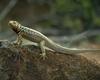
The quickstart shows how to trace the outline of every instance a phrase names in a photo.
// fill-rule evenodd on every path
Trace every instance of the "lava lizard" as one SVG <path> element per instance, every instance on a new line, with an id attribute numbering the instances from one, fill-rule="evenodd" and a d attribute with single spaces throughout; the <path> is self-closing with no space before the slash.
<path id="1" fill-rule="evenodd" d="M 42 52 L 41 56 L 44 58 L 46 57 L 46 54 L 44 46 L 45 46 L 57 52 L 60 52 L 66 54 L 76 54 L 86 52 L 98 52 L 96 51 L 100 52 L 100 49 L 83 49 L 71 48 L 67 48 L 60 45 L 54 42 L 50 39 L 38 31 L 24 26 L 19 23 L 20 22 L 14 21 L 9 21 L 9 24 L 12 29 L 12 30 L 16 32 L 18 36 L 17 38 L 17 42 L 15 42 L 19 45 L 21 45 L 22 41 L 23 40 L 20 38 L 24 38 L 33 42 L 34 42 L 38 43 L 40 47 Z"/>

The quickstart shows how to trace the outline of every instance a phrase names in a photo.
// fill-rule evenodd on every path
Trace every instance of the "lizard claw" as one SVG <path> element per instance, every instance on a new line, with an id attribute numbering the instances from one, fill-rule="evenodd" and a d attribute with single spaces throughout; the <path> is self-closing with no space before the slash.
<path id="1" fill-rule="evenodd" d="M 40 54 L 41 58 L 43 58 L 44 61 L 47 57 L 45 53 L 41 53 L 43 54 Z"/>

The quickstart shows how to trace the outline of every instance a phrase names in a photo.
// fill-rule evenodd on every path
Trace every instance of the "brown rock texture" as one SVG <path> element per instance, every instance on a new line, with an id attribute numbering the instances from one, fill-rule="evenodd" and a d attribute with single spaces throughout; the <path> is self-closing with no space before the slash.
<path id="1" fill-rule="evenodd" d="M 47 50 L 46 49 L 47 57 L 44 61 L 40 56 L 41 52 L 40 48 L 33 45 L 28 45 L 17 47 L 19 46 L 15 46 L 8 41 L 0 41 L 0 80 L 100 80 L 100 64 L 99 64 L 95 61 L 88 60 L 88 59 L 80 55 L 65 55 L 61 53 L 54 52 Z"/>

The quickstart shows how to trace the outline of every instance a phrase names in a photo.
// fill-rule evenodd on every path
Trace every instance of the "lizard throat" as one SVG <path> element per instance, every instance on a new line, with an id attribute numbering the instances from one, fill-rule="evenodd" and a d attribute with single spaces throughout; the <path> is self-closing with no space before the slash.
<path id="1" fill-rule="evenodd" d="M 13 31 L 17 33 L 18 33 L 20 32 L 21 31 L 15 28 L 12 28 Z"/>

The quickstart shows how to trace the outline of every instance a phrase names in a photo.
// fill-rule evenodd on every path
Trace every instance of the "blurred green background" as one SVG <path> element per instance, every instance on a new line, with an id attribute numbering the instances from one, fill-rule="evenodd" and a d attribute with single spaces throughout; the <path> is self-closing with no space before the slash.
<path id="1" fill-rule="evenodd" d="M 9 36 L 15 35 L 11 30 L 8 25 L 8 21 L 11 20 L 16 20 L 18 21 L 25 26 L 30 27 L 39 31 L 47 35 L 47 36 L 65 36 L 67 37 L 66 40 L 65 38 L 66 42 L 68 37 L 69 40 L 73 38 L 74 35 L 75 39 L 76 38 L 78 34 L 79 36 L 76 40 L 80 38 L 80 35 L 83 39 L 85 37 L 89 37 L 90 41 L 92 41 L 99 42 L 100 40 L 99 29 L 100 31 L 100 0 L 1 0 L 0 3 L 0 39 L 5 39 L 9 38 Z M 69 37 L 71 34 L 72 36 L 71 38 Z M 85 34 L 83 33 L 88 32 Z M 60 37 L 58 38 L 61 39 Z M 58 40 L 57 37 L 56 39 Z M 81 35 L 82 33 L 82 37 Z"/>

